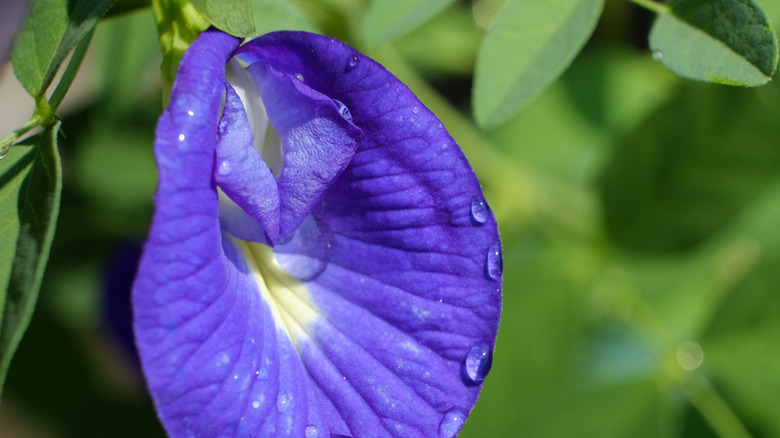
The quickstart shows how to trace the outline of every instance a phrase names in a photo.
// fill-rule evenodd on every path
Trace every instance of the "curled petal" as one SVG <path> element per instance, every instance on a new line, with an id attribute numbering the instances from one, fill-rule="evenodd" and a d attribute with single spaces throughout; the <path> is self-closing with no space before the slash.
<path id="1" fill-rule="evenodd" d="M 255 86 L 271 124 L 281 140 L 283 163 L 281 172 L 258 161 L 266 156 L 248 130 L 259 111 L 252 108 L 252 93 L 227 91 L 218 131 L 219 109 L 224 87 L 224 72 L 210 67 L 225 64 L 237 41 L 216 31 L 207 31 L 185 55 L 170 106 L 161 119 L 155 146 L 161 173 L 155 217 L 134 289 L 135 331 L 144 368 L 161 420 L 171 436 L 411 437 L 455 437 L 473 406 L 490 366 L 500 312 L 501 256 L 497 227 L 467 160 L 437 118 L 401 83 L 377 63 L 332 38 L 297 32 L 279 32 L 260 37 L 238 48 L 234 53 Z M 222 161 L 231 162 L 231 172 L 219 172 Z M 190 110 L 204 115 L 196 121 L 186 117 Z"/>

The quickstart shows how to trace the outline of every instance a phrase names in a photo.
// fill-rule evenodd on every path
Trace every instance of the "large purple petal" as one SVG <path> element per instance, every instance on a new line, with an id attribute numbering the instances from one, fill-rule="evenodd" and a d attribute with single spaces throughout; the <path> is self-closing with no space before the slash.
<path id="1" fill-rule="evenodd" d="M 170 106 L 159 122 L 156 149 L 160 171 L 157 210 L 134 288 L 135 330 L 143 365 L 160 416 L 170 436 L 417 437 L 456 435 L 473 406 L 490 365 L 500 310 L 501 257 L 497 228 L 467 161 L 441 124 L 407 88 L 381 66 L 332 38 L 297 32 L 272 33 L 249 42 L 235 52 L 256 84 L 271 123 L 283 141 L 284 169 L 273 179 L 252 146 L 248 117 L 228 88 L 218 131 L 219 107 L 224 91 L 224 64 L 237 41 L 213 30 L 200 37 L 183 58 Z M 230 200 L 218 203 L 218 185 Z"/>
<path id="2" fill-rule="evenodd" d="M 313 88 L 346 104 L 355 123 L 366 135 L 350 164 L 326 194 L 315 214 L 320 224 L 333 232 L 333 254 L 327 269 L 307 286 L 323 316 L 311 326 L 312 342 L 299 351 L 314 380 L 325 392 L 340 412 L 377 414 L 378 423 L 358 422 L 350 425 L 355 436 L 380 436 L 378 429 L 396 436 L 437 436 L 442 423 L 442 435 L 459 430 L 461 422 L 475 402 L 492 353 L 500 309 L 500 246 L 496 225 L 482 197 L 480 186 L 459 148 L 436 117 L 401 83 L 380 65 L 330 38 L 299 33 L 279 33 L 260 38 L 237 50 L 246 59 L 287 64 L 275 67 L 300 72 Z M 352 390 L 348 392 L 338 385 L 344 376 Z"/>

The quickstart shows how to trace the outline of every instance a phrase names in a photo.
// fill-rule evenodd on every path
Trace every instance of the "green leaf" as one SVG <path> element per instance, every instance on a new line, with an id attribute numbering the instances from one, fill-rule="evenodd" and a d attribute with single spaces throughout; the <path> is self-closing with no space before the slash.
<path id="1" fill-rule="evenodd" d="M 97 22 L 113 4 L 115 0 L 72 1 L 66 0 L 34 0 L 24 26 L 18 37 L 12 57 L 14 72 L 28 93 L 35 97 L 42 95 L 48 88 L 56 72 L 67 55 L 88 32 L 93 29 Z"/>
<path id="2" fill-rule="evenodd" d="M 495 127 L 517 112 L 561 74 L 574 58 L 592 33 L 603 7 L 603 0 L 552 0 L 548 1 L 514 1 L 509 4 L 487 34 L 480 49 L 475 70 L 473 109 L 475 118 L 479 125 L 485 128 Z"/>
<path id="3" fill-rule="evenodd" d="M 764 320 L 762 325 L 757 324 L 738 331 L 731 331 L 706 340 L 702 344 L 704 355 L 704 366 L 733 408 L 756 432 L 755 436 L 780 437 L 780 418 L 776 414 L 780 399 L 780 354 L 777 349 L 777 341 L 780 337 L 780 325 L 775 314 L 772 318 Z M 776 292 L 776 283 L 770 286 L 772 292 Z"/>
<path id="4" fill-rule="evenodd" d="M 251 0 L 189 0 L 193 7 L 215 27 L 227 33 L 237 37 L 246 37 L 254 33 L 255 29 L 252 12 Z"/>
<path id="5" fill-rule="evenodd" d="M 209 27 L 209 21 L 204 17 L 189 3 L 185 0 L 152 0 L 152 6 L 157 24 L 160 45 L 163 53 L 163 60 L 161 66 L 163 81 L 163 94 L 166 106 L 174 79 L 177 73 L 180 60 L 187 49 L 200 33 Z"/>
<path id="6" fill-rule="evenodd" d="M 311 32 L 319 33 L 317 26 L 313 23 L 307 17 L 299 8 L 295 2 L 271 0 L 252 0 L 252 8 L 254 16 L 254 24 L 258 34 L 263 34 L 279 30 L 301 30 Z"/>
<path id="7" fill-rule="evenodd" d="M 646 122 L 620 141 L 612 161 L 603 171 L 600 187 L 606 230 L 617 243 L 629 249 L 647 252 L 663 252 L 678 251 L 692 247 L 730 223 L 775 178 L 780 167 L 780 150 L 777 146 L 780 128 L 776 121 L 779 97 L 776 87 L 753 89 L 718 87 L 688 82 L 676 97 L 650 117 Z"/>
<path id="8" fill-rule="evenodd" d="M 388 42 L 426 22 L 454 2 L 454 0 L 373 0 L 369 6 L 364 24 L 365 28 L 365 41 L 369 48 L 375 48 L 384 43 Z"/>
<path id="9" fill-rule="evenodd" d="M 777 66 L 778 50 L 776 37 L 762 8 L 753 0 L 679 0 L 657 18 L 650 33 L 649 42 L 655 58 L 672 71 L 685 78 L 731 85 L 752 86 L 762 85 L 769 81 Z"/>
<path id="10" fill-rule="evenodd" d="M 3 226 L 0 230 L 3 239 L 0 243 L 0 279 L 6 287 L 0 295 L 0 390 L 12 357 L 30 321 L 45 268 L 56 225 L 59 208 L 62 180 L 60 159 L 57 149 L 57 139 L 60 123 L 56 122 L 23 144 L 12 147 L 0 165 L 0 215 Z"/>

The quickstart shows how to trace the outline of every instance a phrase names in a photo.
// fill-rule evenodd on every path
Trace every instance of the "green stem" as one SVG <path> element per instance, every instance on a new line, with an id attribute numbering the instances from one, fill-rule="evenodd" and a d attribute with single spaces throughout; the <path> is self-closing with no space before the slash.
<path id="1" fill-rule="evenodd" d="M 42 123 L 42 120 L 37 113 L 21 127 L 15 130 L 10 134 L 3 138 L 0 142 L 0 157 L 4 156 L 8 151 L 13 144 L 17 141 L 17 139 Z"/>
<path id="2" fill-rule="evenodd" d="M 721 438 L 751 438 L 751 434 L 742 423 L 739 418 L 710 383 L 707 379 L 701 378 L 685 382 L 681 385 L 684 393 L 701 414 L 706 421 Z"/>
<path id="3" fill-rule="evenodd" d="M 657 14 L 664 14 L 668 13 L 670 9 L 668 5 L 656 1 L 650 0 L 628 0 L 635 4 L 651 11 Z"/>
<path id="4" fill-rule="evenodd" d="M 49 106 L 52 112 L 56 111 L 70 87 L 79 69 L 84 58 L 94 32 L 94 27 L 81 40 L 76 47 L 70 60 L 62 76 L 49 101 Z"/>

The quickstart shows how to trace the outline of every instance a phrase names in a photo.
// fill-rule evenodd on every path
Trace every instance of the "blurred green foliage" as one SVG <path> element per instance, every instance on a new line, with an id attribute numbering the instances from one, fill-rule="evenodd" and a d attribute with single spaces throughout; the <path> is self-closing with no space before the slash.
<path id="1" fill-rule="evenodd" d="M 365 27 L 371 10 L 362 0 L 303 0 L 283 4 L 254 0 L 258 33 L 280 28 L 317 29 L 340 38 L 375 57 L 410 86 L 441 119 L 462 146 L 478 174 L 500 226 L 504 245 L 504 310 L 493 366 L 479 401 L 462 432 L 461 437 L 780 437 L 780 353 L 776 347 L 780 334 L 780 143 L 777 86 L 772 83 L 756 89 L 729 88 L 680 80 L 652 59 L 646 40 L 652 16 L 624 2 L 607 2 L 594 35 L 566 72 L 519 113 L 494 130 L 479 130 L 470 115 L 472 81 L 485 22 L 478 4 L 460 0 L 419 27 L 368 51 L 384 37 Z M 103 21 L 96 30 L 93 64 L 102 81 L 93 103 L 63 119 L 63 204 L 49 267 L 32 325 L 12 364 L 3 401 L 3 422 L 34 423 L 43 437 L 163 437 L 131 352 L 122 348 L 130 321 L 109 311 L 116 302 L 127 304 L 133 264 L 124 257 L 142 242 L 151 216 L 155 177 L 152 149 L 154 123 L 161 110 L 160 52 L 151 11 L 147 9 Z M 761 2 L 774 23 L 780 23 L 780 0 Z"/>

